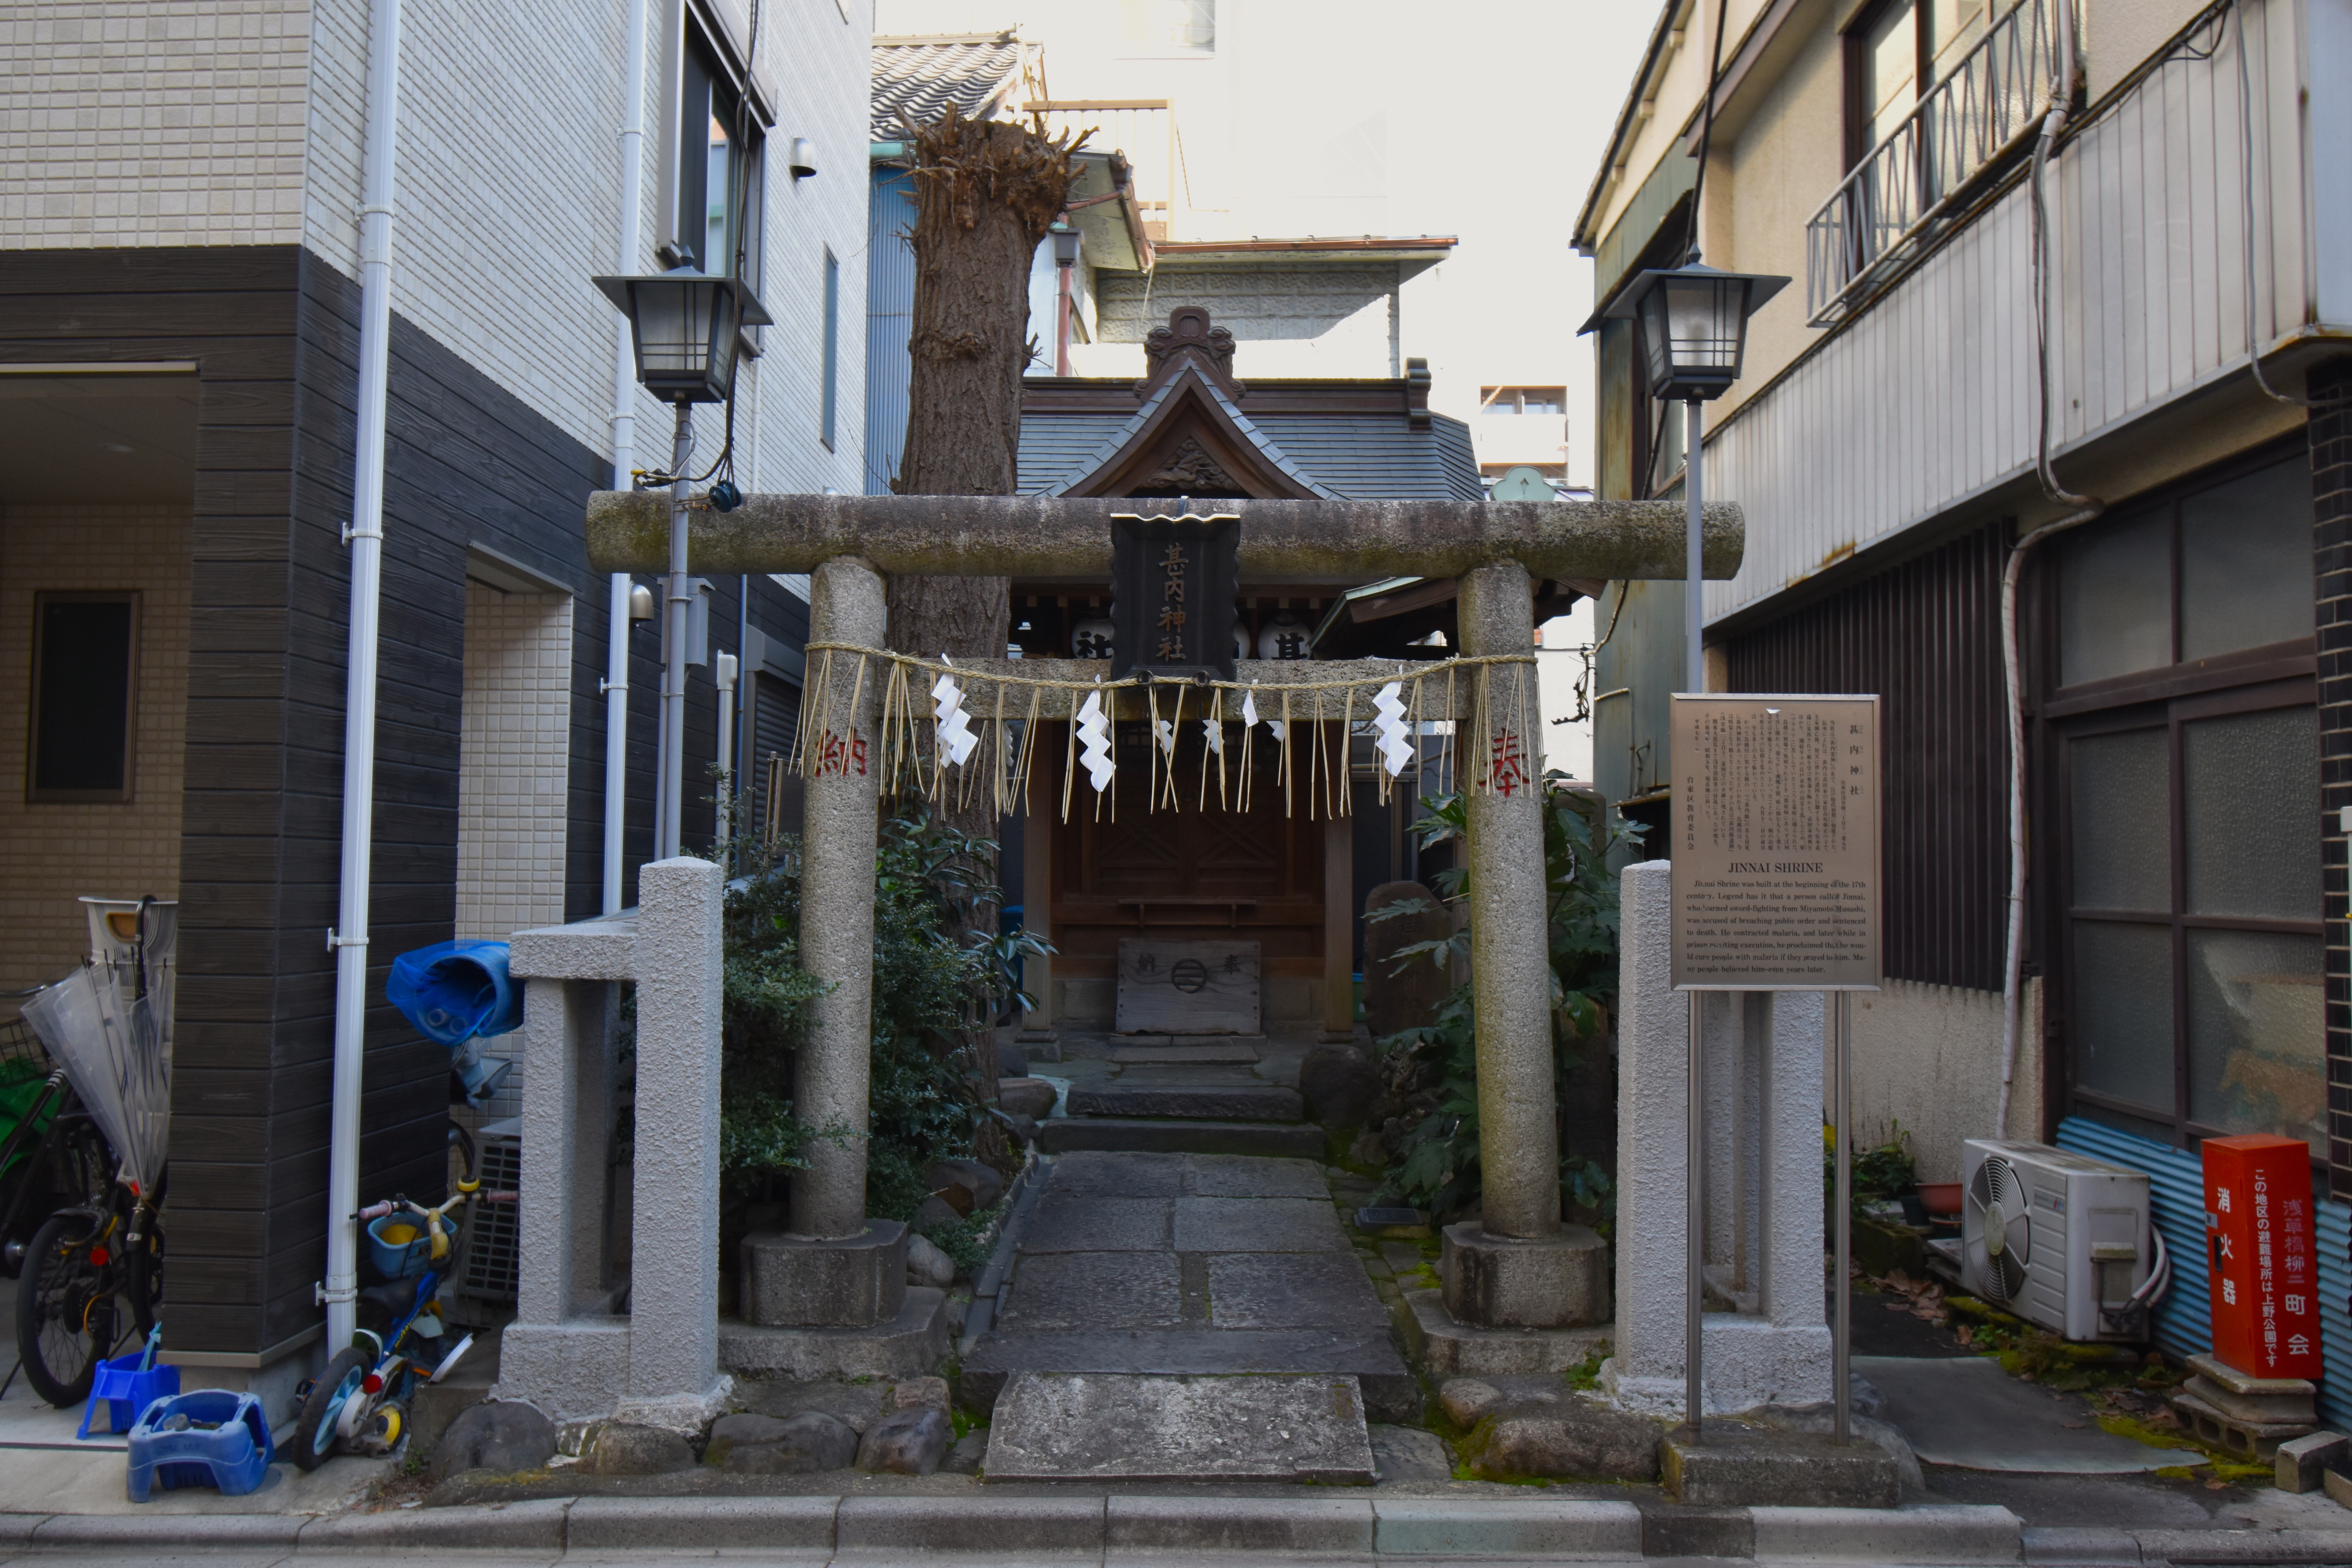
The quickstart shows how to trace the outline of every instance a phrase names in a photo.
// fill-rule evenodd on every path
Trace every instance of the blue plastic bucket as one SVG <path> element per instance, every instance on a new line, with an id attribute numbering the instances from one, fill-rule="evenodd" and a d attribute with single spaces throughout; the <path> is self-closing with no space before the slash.
<path id="1" fill-rule="evenodd" d="M 468 940 L 436 944 L 394 957 L 386 984 L 386 997 L 425 1037 L 453 1049 L 477 1036 L 496 1037 L 521 1026 L 524 988 L 509 979 L 508 943 Z"/>
<path id="2" fill-rule="evenodd" d="M 366 1226 L 372 1267 L 388 1282 L 423 1274 L 430 1260 L 431 1237 L 429 1230 L 411 1215 L 397 1214 L 376 1218 Z"/>

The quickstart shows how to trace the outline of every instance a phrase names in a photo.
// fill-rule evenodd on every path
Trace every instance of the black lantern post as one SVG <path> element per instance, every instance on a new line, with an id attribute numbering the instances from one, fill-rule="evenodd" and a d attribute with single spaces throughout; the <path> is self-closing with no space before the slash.
<path id="1" fill-rule="evenodd" d="M 1786 277 L 1729 273 L 1698 265 L 1696 253 L 1685 267 L 1639 273 L 1607 309 L 1604 317 L 1638 321 L 1650 396 L 1662 401 L 1683 400 L 1686 407 L 1685 485 L 1686 504 L 1685 619 L 1685 689 L 1704 691 L 1702 552 L 1703 404 L 1727 392 L 1740 373 L 1748 320 L 1790 280 Z M 1705 1230 L 1704 1127 L 1699 995 L 1688 994 L 1686 1198 L 1686 1421 L 1694 1438 L 1701 1429 Z M 1837 1353 L 1839 1435 L 1844 1436 L 1843 1351 Z"/>
<path id="2" fill-rule="evenodd" d="M 724 403 L 731 397 L 743 327 L 771 324 L 772 319 L 740 279 L 705 274 L 688 264 L 654 276 L 601 276 L 592 280 L 630 321 L 637 378 L 643 386 L 676 407 L 662 703 L 663 716 L 656 858 L 669 858 L 680 854 L 686 670 L 684 658 L 690 599 L 688 574 L 688 461 L 692 451 L 691 409 L 698 403 Z"/>
<path id="3" fill-rule="evenodd" d="M 1702 404 L 1723 395 L 1739 376 L 1748 320 L 1791 280 L 1788 277 L 1726 272 L 1694 262 L 1681 268 L 1639 273 L 1603 313 L 1606 318 L 1638 320 L 1650 395 L 1660 401 L 1683 401 L 1686 406 L 1685 479 L 1687 521 L 1685 602 L 1686 689 L 1704 689 L 1701 563 L 1702 449 Z"/>

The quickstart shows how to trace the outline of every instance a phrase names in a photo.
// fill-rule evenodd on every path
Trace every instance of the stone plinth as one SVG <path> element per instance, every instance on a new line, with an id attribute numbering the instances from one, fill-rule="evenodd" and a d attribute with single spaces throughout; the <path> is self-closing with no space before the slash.
<path id="1" fill-rule="evenodd" d="M 1705 1255 L 1711 1284 L 1738 1310 L 1705 1314 L 1704 1403 L 1711 1415 L 1770 1405 L 1813 1405 L 1832 1398 L 1832 1346 L 1821 1276 L 1824 1242 L 1820 1116 L 1826 1013 L 1818 992 L 1705 995 L 1701 1025 L 1706 1060 L 1707 1222 Z M 1693 995 L 1671 989 L 1670 863 L 1653 860 L 1625 869 L 1621 934 L 1616 1339 L 1601 1386 L 1622 1405 L 1651 1415 L 1681 1416 L 1685 1399 L 1688 1009 Z"/>
<path id="2" fill-rule="evenodd" d="M 944 1293 L 928 1287 L 908 1287 L 898 1311 L 888 1321 L 858 1327 L 765 1327 L 732 1321 L 719 1324 L 719 1351 L 722 1368 L 736 1376 L 810 1380 L 866 1377 L 900 1379 L 928 1374 L 948 1355 L 950 1338 Z"/>
<path id="3" fill-rule="evenodd" d="M 754 1234 L 741 1243 L 739 1300 L 746 1321 L 761 1327 L 863 1327 L 887 1322 L 898 1317 L 907 1300 L 908 1231 L 904 1223 L 869 1218 L 864 1229 L 851 1237 L 820 1238 L 777 1233 Z"/>
<path id="4" fill-rule="evenodd" d="M 1447 1310 L 1438 1289 L 1405 1290 L 1395 1319 L 1409 1355 L 1433 1382 L 1450 1378 L 1559 1373 L 1585 1363 L 1595 1352 L 1609 1349 L 1614 1330 L 1607 1323 L 1568 1329 L 1494 1328 L 1459 1322 Z"/>
<path id="5" fill-rule="evenodd" d="M 1445 1309 L 1457 1322 L 1496 1328 L 1560 1329 L 1600 1323 L 1610 1318 L 1609 1245 L 1587 1226 L 1563 1226 L 1557 1236 L 1534 1241 L 1488 1236 L 1478 1221 L 1465 1221 L 1444 1228 L 1440 1266 Z"/>
<path id="6" fill-rule="evenodd" d="M 1670 1433 L 1660 1445 L 1661 1479 L 1666 1495 L 1688 1506 L 1782 1506 L 1895 1509 L 1900 1501 L 1901 1468 L 1895 1458 L 1873 1443 L 1858 1440 L 1841 1445 L 1830 1437 L 1779 1429 L 1765 1431 L 1728 1426 L 1709 1427 L 1695 1441 L 1685 1429 Z"/>

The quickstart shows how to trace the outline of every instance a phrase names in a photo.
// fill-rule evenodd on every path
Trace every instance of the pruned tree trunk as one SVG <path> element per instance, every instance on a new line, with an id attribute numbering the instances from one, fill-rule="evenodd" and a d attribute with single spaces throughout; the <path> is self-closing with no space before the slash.
<path id="1" fill-rule="evenodd" d="M 967 120 L 950 105 L 944 119 L 911 131 L 919 208 L 910 238 L 917 266 L 909 343 L 912 369 L 908 431 L 896 491 L 904 494 L 1000 496 L 1016 492 L 1022 374 L 1032 352 L 1028 332 L 1028 282 L 1034 253 L 1066 204 L 1076 142 L 1048 141 L 1040 124 Z M 1009 626 L 1008 581 L 1000 577 L 896 577 L 888 583 L 888 637 L 894 649 L 924 656 L 1003 657 Z M 997 825 L 977 789 L 968 808 L 949 811 L 949 819 L 964 831 L 992 837 Z"/>
<path id="2" fill-rule="evenodd" d="M 900 494 L 1003 496 L 1016 492 L 1022 375 L 1032 351 L 1028 332 L 1028 281 L 1034 253 L 1066 205 L 1077 142 L 1048 140 L 1042 124 L 965 120 L 951 104 L 941 121 L 909 129 L 918 195 L 911 241 L 917 269 L 911 310 L 909 410 L 901 468 L 893 488 Z M 1002 658 L 1009 629 L 1009 581 L 1003 577 L 893 576 L 887 585 L 889 646 L 922 657 Z M 942 814 L 949 824 L 973 837 L 996 837 L 992 790 L 949 790 Z M 982 1093 L 993 1100 L 996 1079 L 993 1018 L 982 1016 L 968 1034 Z M 1002 1137 L 983 1125 L 982 1155 L 1004 1159 Z"/>

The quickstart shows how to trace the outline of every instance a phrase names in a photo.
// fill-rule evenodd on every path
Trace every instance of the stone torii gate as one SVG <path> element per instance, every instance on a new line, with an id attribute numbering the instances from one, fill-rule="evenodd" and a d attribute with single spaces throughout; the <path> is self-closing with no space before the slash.
<path id="1" fill-rule="evenodd" d="M 761 1300 L 756 1321 L 808 1330 L 837 1347 L 842 1335 L 886 1329 L 905 1305 L 903 1226 L 867 1218 L 865 1188 L 873 939 L 873 869 L 882 768 L 820 768 L 805 780 L 802 963 L 825 986 L 798 1063 L 795 1110 L 812 1125 L 849 1129 L 850 1137 L 815 1141 L 791 1189 L 790 1232 L 748 1242 L 744 1282 Z M 1558 1325 L 1556 1303 L 1597 1242 L 1561 1235 L 1540 791 L 1467 791 L 1484 1229 L 1449 1229 L 1444 1268 L 1446 1306 L 1459 1321 L 1488 1327 Z M 1218 500 L 1192 508 L 1238 516 L 1241 580 L 1351 586 L 1389 574 L 1456 579 L 1462 657 L 1526 657 L 1532 645 L 1532 592 L 1537 579 L 1681 579 L 1686 512 L 1682 501 L 1526 502 Z M 698 964 L 717 922 L 656 913 L 657 888 L 716 903 L 716 872 L 684 858 L 646 868 L 644 924 L 629 951 L 601 921 L 517 936 L 515 972 L 533 978 L 526 1082 L 526 1245 L 576 1254 L 582 1218 L 529 1210 L 542 1196 L 559 1207 L 586 1195 L 577 1176 L 533 1182 L 531 1094 L 552 1109 L 593 1103 L 568 1078 L 593 1055 L 578 1037 L 604 1010 L 562 995 L 562 984 L 598 976 L 639 980 L 639 1150 L 662 1150 L 635 1173 L 637 1271 L 662 1258 L 664 1310 L 716 1319 L 715 1220 L 676 1228 L 694 1205 L 715 1209 L 716 1154 L 649 1142 L 645 1087 L 653 1075 L 670 1085 L 688 1140 L 717 1120 L 718 1009 L 691 998 L 675 1029 L 653 1012 L 690 987 L 652 984 L 654 927 L 694 926 L 679 950 Z M 1101 584 L 1112 574 L 1112 517 L 1171 509 L 1169 498 L 751 496 L 735 511 L 692 513 L 689 554 L 698 572 L 811 575 L 811 643 L 880 649 L 887 638 L 886 574 L 997 575 Z M 661 573 L 668 568 L 668 496 L 606 491 L 590 499 L 588 552 L 597 572 Z M 608 1383 L 633 1401 L 702 1398 L 718 1384 L 715 1331 L 681 1321 L 643 1374 Z M 582 1294 L 567 1266 L 539 1303 L 527 1279 L 506 1361 L 519 1368 L 543 1334 L 551 1352 L 565 1342 Z M 1744 541 L 1739 509 L 1718 503 L 1703 513 L 1704 574 L 1720 580 L 1737 572 Z M 832 701 L 820 721 L 879 758 L 883 692 L 869 679 L 851 709 Z M 1098 662 L 959 660 L 971 675 L 1093 679 Z M 1398 667 L 1388 660 L 1313 664 L 1317 676 L 1389 680 Z M 610 958 L 558 959 L 550 940 L 574 930 Z M 1302 667 L 1242 660 L 1241 678 L 1279 685 Z M 819 1371 L 806 1357 L 786 1356 L 779 1369 Z M 657 1248 L 646 1233 L 649 1219 L 670 1229 Z M 550 1149 L 567 1173 L 580 1156 Z M 1065 699 L 1040 718 L 1070 717 Z"/>

